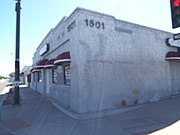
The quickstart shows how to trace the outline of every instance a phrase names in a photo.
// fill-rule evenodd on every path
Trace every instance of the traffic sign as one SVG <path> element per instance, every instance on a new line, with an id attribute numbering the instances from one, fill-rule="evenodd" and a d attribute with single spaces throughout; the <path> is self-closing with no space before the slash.
<path id="1" fill-rule="evenodd" d="M 167 44 L 170 46 L 175 47 L 180 47 L 180 39 L 175 40 L 172 38 L 168 38 L 167 40 Z"/>
<path id="2" fill-rule="evenodd" d="M 172 25 L 173 29 L 174 28 L 180 27 L 180 0 L 170 0 L 171 10 Z"/>
<path id="3" fill-rule="evenodd" d="M 180 33 L 175 34 L 173 35 L 173 39 L 176 40 L 180 39 Z"/>

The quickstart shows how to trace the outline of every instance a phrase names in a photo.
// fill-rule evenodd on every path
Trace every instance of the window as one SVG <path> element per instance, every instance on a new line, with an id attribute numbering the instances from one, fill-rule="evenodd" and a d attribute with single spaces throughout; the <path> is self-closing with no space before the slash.
<path id="1" fill-rule="evenodd" d="M 38 73 L 37 71 L 38 78 L 38 82 L 42 82 L 42 75 L 40 70 Z"/>
<path id="2" fill-rule="evenodd" d="M 52 81 L 53 83 L 57 83 L 57 68 L 53 68 L 55 69 L 52 69 Z"/>
<path id="3" fill-rule="evenodd" d="M 71 81 L 70 74 L 70 65 L 68 65 L 64 67 L 64 82 L 66 85 L 70 85 Z"/>

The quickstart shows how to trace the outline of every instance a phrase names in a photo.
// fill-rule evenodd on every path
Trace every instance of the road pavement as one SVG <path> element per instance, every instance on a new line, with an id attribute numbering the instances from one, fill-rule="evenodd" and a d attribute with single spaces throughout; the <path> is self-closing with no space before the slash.
<path id="1" fill-rule="evenodd" d="M 118 114 L 100 118 L 85 120 L 81 120 L 73 119 L 67 116 L 54 107 L 51 102 L 48 98 L 29 88 L 20 88 L 21 100 L 21 106 L 13 106 L 10 102 L 6 104 L 1 107 L 1 114 L 0 135 L 144 135 L 148 134 L 153 133 L 153 135 L 160 135 L 156 134 L 165 130 L 167 132 L 162 135 L 170 135 L 173 129 L 173 135 L 179 135 L 180 133 L 178 129 L 180 129 L 180 106 L 179 108 L 180 100 L 180 96 L 174 97 L 161 101 L 142 105 L 141 107 L 130 111 Z"/>

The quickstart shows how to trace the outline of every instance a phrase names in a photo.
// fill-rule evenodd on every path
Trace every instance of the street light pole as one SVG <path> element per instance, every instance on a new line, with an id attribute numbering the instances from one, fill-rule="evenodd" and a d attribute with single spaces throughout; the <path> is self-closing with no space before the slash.
<path id="1" fill-rule="evenodd" d="M 20 4 L 20 0 L 17 0 L 15 9 L 16 13 L 16 47 L 15 51 L 16 49 L 15 54 L 16 54 L 15 57 L 15 86 L 14 97 L 14 101 L 13 105 L 20 105 L 19 96 L 19 84 L 20 76 L 19 78 L 20 70 L 20 61 L 19 57 L 20 47 L 20 12 L 21 8 Z"/>

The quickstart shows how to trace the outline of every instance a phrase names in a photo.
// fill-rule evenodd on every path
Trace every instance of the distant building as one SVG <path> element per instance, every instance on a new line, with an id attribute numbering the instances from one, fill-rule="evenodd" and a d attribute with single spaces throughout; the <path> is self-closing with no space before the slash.
<path id="1" fill-rule="evenodd" d="M 34 54 L 31 75 L 31 80 L 30 87 L 39 92 L 51 98 L 54 104 L 65 113 L 75 118 L 86 118 L 95 117 L 101 115 L 106 115 L 119 112 L 125 108 L 149 102 L 157 101 L 169 97 L 174 94 L 180 94 L 180 88 L 180 63 L 178 60 L 180 57 L 176 57 L 177 51 L 177 47 L 171 47 L 166 45 L 166 39 L 172 37 L 172 33 L 162 31 L 119 20 L 112 16 L 80 8 L 78 8 L 68 17 L 64 17 L 54 29 L 51 29 L 47 35 L 40 44 Z"/>
<path id="2" fill-rule="evenodd" d="M 20 80 L 21 84 L 29 86 L 30 84 L 29 85 L 30 80 L 30 78 L 29 80 L 30 74 L 31 66 L 24 66 L 22 70 L 21 71 L 20 76 Z"/>

